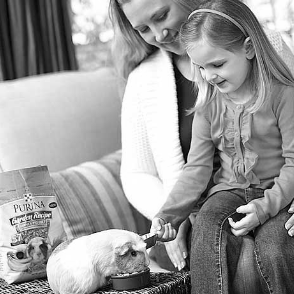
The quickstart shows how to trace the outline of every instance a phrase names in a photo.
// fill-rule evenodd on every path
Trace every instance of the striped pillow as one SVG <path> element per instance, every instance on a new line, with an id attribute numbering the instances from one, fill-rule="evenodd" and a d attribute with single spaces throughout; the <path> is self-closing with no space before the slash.
<path id="1" fill-rule="evenodd" d="M 144 217 L 133 207 L 129 203 L 122 189 L 120 178 L 121 151 L 117 151 L 98 160 L 86 162 L 59 172 L 51 173 L 52 181 L 59 203 L 64 220 L 64 225 L 68 238 L 77 237 L 112 228 L 125 229 L 143 234 L 149 231 L 150 226 L 150 222 Z"/>

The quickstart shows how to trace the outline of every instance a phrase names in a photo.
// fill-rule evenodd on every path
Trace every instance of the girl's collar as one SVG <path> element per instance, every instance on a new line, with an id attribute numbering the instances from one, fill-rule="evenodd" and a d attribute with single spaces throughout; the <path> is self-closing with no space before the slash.
<path id="1" fill-rule="evenodd" d="M 246 109 L 251 106 L 256 102 L 256 95 L 254 95 L 251 99 L 244 103 L 237 103 L 233 102 L 233 98 L 232 100 L 227 94 L 220 93 L 219 91 L 219 95 L 221 99 L 225 99 L 224 100 L 231 108 L 236 109 Z"/>

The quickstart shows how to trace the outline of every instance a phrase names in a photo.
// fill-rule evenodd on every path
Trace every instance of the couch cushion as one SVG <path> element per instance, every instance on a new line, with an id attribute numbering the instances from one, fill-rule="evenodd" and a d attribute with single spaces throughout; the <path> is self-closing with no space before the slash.
<path id="1" fill-rule="evenodd" d="M 113 72 L 110 68 L 104 68 L 91 72 L 61 72 L 23 78 L 17 80 L 0 82 L 0 170 L 4 171 L 40 165 L 47 165 L 50 172 L 57 171 L 83 162 L 97 159 L 111 152 L 121 148 L 120 131 L 120 115 L 121 103 L 118 92 L 116 79 Z"/>
<path id="2" fill-rule="evenodd" d="M 65 222 L 65 229 L 69 238 L 74 237 L 79 237 L 86 234 L 90 234 L 99 231 L 112 228 L 127 229 L 142 234 L 148 232 L 150 227 L 150 222 L 130 205 L 122 190 L 119 176 L 121 159 L 121 152 L 117 151 L 102 158 L 96 161 L 86 162 L 77 166 L 69 168 L 59 172 L 51 173 L 53 184 Z"/>

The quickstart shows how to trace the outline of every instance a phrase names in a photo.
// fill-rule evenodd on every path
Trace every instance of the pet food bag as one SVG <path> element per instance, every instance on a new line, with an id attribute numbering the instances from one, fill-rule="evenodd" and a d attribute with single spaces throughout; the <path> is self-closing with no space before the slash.
<path id="1" fill-rule="evenodd" d="M 4 279 L 9 284 L 18 282 L 22 282 L 44 277 L 46 276 L 46 267 L 47 261 L 54 248 L 59 244 L 66 239 L 63 227 L 60 213 L 53 188 L 50 175 L 46 166 L 28 168 L 0 173 L 0 278 Z"/>

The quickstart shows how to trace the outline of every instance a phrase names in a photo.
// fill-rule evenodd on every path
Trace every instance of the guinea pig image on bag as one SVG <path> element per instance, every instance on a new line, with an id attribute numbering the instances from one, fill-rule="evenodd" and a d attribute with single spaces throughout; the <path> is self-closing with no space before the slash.
<path id="1" fill-rule="evenodd" d="M 110 229 L 61 243 L 53 252 L 49 258 L 47 265 L 47 276 L 49 284 L 55 294 L 89 294 L 106 285 L 111 275 L 125 274 L 143 271 L 149 266 L 149 258 L 146 249 L 146 244 L 138 234 L 129 231 L 116 229 Z"/>
<path id="2" fill-rule="evenodd" d="M 46 262 L 47 259 L 51 252 L 51 245 L 48 244 L 44 238 L 40 237 L 35 237 L 31 239 L 27 245 L 27 256 L 31 257 L 32 259 L 31 263 L 34 264 L 39 264 L 45 262 Z"/>

